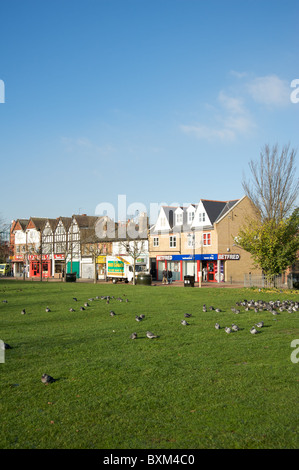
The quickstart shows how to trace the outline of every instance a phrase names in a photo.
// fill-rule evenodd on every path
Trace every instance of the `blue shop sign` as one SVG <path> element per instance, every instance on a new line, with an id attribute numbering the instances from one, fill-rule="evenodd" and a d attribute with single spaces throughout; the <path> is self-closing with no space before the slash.
<path id="1" fill-rule="evenodd" d="M 172 257 L 171 257 L 173 261 L 179 261 L 183 260 L 187 261 L 207 260 L 217 260 L 218 258 L 218 254 L 195 254 L 195 256 L 193 255 L 172 255 Z"/>

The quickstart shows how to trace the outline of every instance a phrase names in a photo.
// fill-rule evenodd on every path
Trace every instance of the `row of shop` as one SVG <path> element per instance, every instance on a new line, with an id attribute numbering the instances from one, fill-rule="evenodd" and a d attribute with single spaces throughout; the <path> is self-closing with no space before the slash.
<path id="1" fill-rule="evenodd" d="M 81 261 L 75 260 L 65 262 L 65 254 L 56 254 L 48 255 L 43 255 L 41 261 L 39 255 L 28 255 L 28 259 L 21 255 L 15 255 L 12 260 L 13 274 L 16 277 L 26 276 L 32 278 L 40 278 L 42 273 L 42 278 L 50 278 L 61 279 L 65 274 L 65 266 L 67 273 L 76 273 L 76 277 L 90 278 L 94 278 L 94 262 L 90 259 L 82 259 Z M 106 263 L 106 256 L 99 256 L 96 261 L 96 267 L 98 279 L 105 279 Z"/>
<path id="2" fill-rule="evenodd" d="M 151 259 L 151 268 L 153 276 L 159 281 L 163 279 L 163 270 L 172 270 L 172 281 L 183 281 L 185 276 L 194 276 L 196 282 L 198 282 L 199 278 L 204 282 L 222 282 L 226 281 L 225 276 L 225 263 L 228 261 L 237 261 L 241 258 L 239 254 L 196 254 L 194 255 L 162 255 Z"/>

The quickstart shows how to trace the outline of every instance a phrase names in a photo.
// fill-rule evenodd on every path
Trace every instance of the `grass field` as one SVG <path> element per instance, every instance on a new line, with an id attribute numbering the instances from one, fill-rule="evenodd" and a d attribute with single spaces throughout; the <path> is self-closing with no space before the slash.
<path id="1" fill-rule="evenodd" d="M 0 338 L 13 348 L 5 351 L 5 362 L 0 364 L 0 412 L 1 418 L 0 449 L 233 449 L 298 448 L 298 406 L 299 364 L 291 361 L 292 341 L 299 338 L 299 312 L 282 312 L 276 316 L 267 311 L 258 312 L 241 310 L 237 315 L 230 310 L 239 300 L 299 300 L 298 292 L 259 291 L 250 289 L 189 288 L 170 286 L 165 287 L 100 284 L 0 281 Z M 46 386 L 40 381 L 44 371 L 58 380 Z M 262 319 L 265 326 L 255 335 L 250 334 L 249 329 Z M 227 334 L 223 328 L 236 323 L 241 330 Z M 220 308 L 222 312 L 202 311 L 203 304 Z M 114 296 L 108 305 L 104 299 L 88 301 L 90 297 Z M 158 335 L 157 339 L 147 339 L 147 329 Z M 183 326 L 184 313 L 191 313 L 187 326 Z M 78 308 L 87 301 L 90 305 L 83 312 Z M 138 323 L 134 316 L 144 314 L 145 318 Z M 137 332 L 137 340 L 129 339 L 132 332 Z M 221 330 L 214 329 L 215 322 L 220 323 Z M 113 317 L 108 313 L 112 310 L 117 314 Z M 47 305 L 52 312 L 44 312 Z M 117 297 L 129 300 L 120 302 Z M 27 313 L 21 316 L 23 307 Z"/>

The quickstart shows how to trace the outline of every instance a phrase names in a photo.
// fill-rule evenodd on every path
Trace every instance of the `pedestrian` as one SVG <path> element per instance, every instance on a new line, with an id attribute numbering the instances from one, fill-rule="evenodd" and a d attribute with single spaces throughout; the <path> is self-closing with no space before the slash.
<path id="1" fill-rule="evenodd" d="M 167 275 L 168 280 L 168 284 L 171 284 L 172 282 L 172 273 L 171 269 L 169 269 Z"/>
<path id="2" fill-rule="evenodd" d="M 205 266 L 203 269 L 203 281 L 207 281 L 207 269 Z"/>
<path id="3" fill-rule="evenodd" d="M 167 284 L 167 271 L 165 268 L 162 273 L 162 284 Z"/>

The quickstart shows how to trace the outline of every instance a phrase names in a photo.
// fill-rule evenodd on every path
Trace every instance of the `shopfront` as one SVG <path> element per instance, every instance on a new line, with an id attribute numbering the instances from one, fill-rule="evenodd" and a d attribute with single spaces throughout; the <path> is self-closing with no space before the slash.
<path id="1" fill-rule="evenodd" d="M 54 272 L 53 274 L 54 278 L 59 279 L 63 278 L 65 273 L 65 255 L 63 254 L 54 254 Z"/>
<path id="2" fill-rule="evenodd" d="M 45 278 L 51 277 L 51 264 L 50 255 L 43 255 L 42 258 L 42 264 L 39 255 L 29 255 L 29 277 L 40 277 L 41 275 L 41 269 L 42 271 L 42 277 Z"/>
<path id="3" fill-rule="evenodd" d="M 205 267 L 207 271 L 206 282 L 218 282 L 218 272 L 223 273 L 223 265 L 218 263 L 218 254 L 196 254 L 194 255 L 173 255 L 157 256 L 156 261 L 157 265 L 156 268 L 158 275 L 157 280 L 162 280 L 162 273 L 164 269 L 168 270 L 171 269 L 173 276 L 173 280 L 184 281 L 184 276 L 188 275 L 195 276 L 195 282 L 198 282 L 198 273 L 202 271 Z"/>

